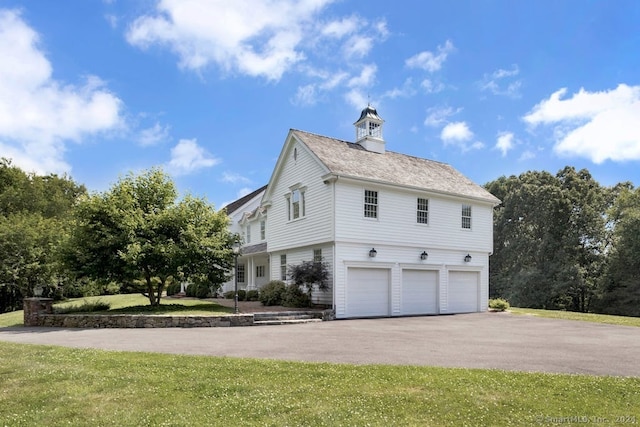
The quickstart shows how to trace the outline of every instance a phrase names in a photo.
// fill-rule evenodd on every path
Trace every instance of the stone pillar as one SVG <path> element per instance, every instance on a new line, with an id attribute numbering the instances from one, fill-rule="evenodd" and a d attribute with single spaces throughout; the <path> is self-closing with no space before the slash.
<path id="1" fill-rule="evenodd" d="M 45 314 L 53 314 L 52 304 L 54 299 L 48 298 L 31 297 L 23 299 L 24 317 L 24 326 L 41 326 L 40 315 Z"/>

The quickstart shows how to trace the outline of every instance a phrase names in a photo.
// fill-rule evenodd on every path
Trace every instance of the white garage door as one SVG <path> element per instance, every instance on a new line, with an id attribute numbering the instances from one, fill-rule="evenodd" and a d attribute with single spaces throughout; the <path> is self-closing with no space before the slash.
<path id="1" fill-rule="evenodd" d="M 453 313 L 466 313 L 479 311 L 479 273 L 475 272 L 457 271 L 449 271 L 449 293 L 448 312 Z"/>
<path id="2" fill-rule="evenodd" d="M 437 296 L 437 271 L 415 270 L 403 270 L 402 275 L 402 306 L 401 311 L 403 315 L 434 314 L 438 313 Z"/>
<path id="3" fill-rule="evenodd" d="M 390 311 L 389 297 L 390 291 L 390 271 L 386 269 L 352 268 L 348 268 L 347 291 L 347 317 L 388 316 Z"/>

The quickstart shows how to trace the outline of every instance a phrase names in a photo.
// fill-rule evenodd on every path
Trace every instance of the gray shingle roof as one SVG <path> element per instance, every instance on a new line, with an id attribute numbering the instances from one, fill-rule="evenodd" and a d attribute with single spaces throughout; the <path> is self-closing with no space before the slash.
<path id="1" fill-rule="evenodd" d="M 403 186 L 435 192 L 468 197 L 496 204 L 501 201 L 482 187 L 474 183 L 448 164 L 388 151 L 383 154 L 371 152 L 366 150 L 358 144 L 318 135 L 298 130 L 292 129 L 292 133 L 297 139 L 308 147 L 334 175 L 371 180 L 389 184 Z"/>

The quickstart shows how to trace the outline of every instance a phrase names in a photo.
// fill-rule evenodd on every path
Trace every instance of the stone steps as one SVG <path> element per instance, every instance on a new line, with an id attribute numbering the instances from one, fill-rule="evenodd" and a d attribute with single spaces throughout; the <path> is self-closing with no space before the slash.
<path id="1" fill-rule="evenodd" d="M 322 312 L 314 311 L 288 311 L 284 312 L 276 312 L 254 313 L 254 325 L 258 326 L 261 325 L 272 325 L 295 324 L 315 322 L 318 322 L 322 321 Z"/>

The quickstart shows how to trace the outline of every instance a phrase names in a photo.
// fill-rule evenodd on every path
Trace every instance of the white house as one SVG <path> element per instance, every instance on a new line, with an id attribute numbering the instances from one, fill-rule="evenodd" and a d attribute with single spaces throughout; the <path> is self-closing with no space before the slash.
<path id="1" fill-rule="evenodd" d="M 355 123 L 356 133 L 355 143 L 295 130 L 290 130 L 267 186 L 244 198 L 244 206 L 227 207 L 237 230 L 244 233 L 245 243 L 238 273 L 244 287 L 251 289 L 271 279 L 287 280 L 287 266 L 305 261 L 322 259 L 329 264 L 332 281 L 331 291 L 313 293 L 314 302 L 332 305 L 338 318 L 456 313 L 483 311 L 487 309 L 489 256 L 493 245 L 492 208 L 500 201 L 447 164 L 387 151 L 383 133 L 383 121 L 369 105 Z M 268 260 L 268 265 L 259 271 L 259 266 Z"/>

